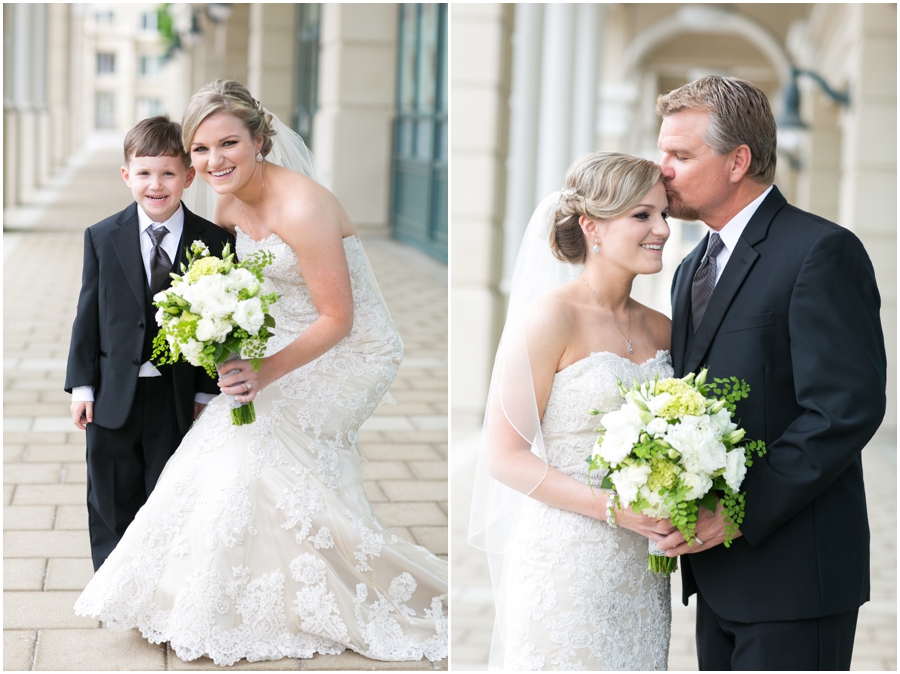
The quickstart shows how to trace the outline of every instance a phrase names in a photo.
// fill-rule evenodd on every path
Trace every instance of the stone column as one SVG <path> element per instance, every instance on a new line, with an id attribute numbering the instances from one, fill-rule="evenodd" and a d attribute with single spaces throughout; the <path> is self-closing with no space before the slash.
<path id="1" fill-rule="evenodd" d="M 492 366 L 506 304 L 499 290 L 503 259 L 503 212 L 505 200 L 507 143 L 510 137 L 508 102 L 511 76 L 511 39 L 515 6 L 507 4 L 457 4 L 450 7 L 452 64 L 451 73 L 451 219 L 451 285 L 452 405 L 455 429 L 459 423 L 479 424 L 484 409 Z"/>
<path id="2" fill-rule="evenodd" d="M 509 150 L 506 164 L 507 176 L 506 215 L 504 222 L 504 256 L 501 292 L 507 296 L 519 247 L 532 212 L 538 201 L 536 195 L 538 122 L 541 96 L 542 31 L 544 4 L 519 3 L 514 6 L 515 18 L 515 29 L 512 36 L 512 79 L 509 103 Z"/>
<path id="3" fill-rule="evenodd" d="M 574 51 L 575 47 L 575 6 L 570 4 L 549 4 L 545 6 L 540 111 L 536 191 L 538 195 L 545 195 L 560 188 L 566 171 L 570 163 Z"/>
<path id="4" fill-rule="evenodd" d="M 845 55 L 849 78 L 853 84 L 851 105 L 843 117 L 842 176 L 839 223 L 853 230 L 863 242 L 873 262 L 882 299 L 881 315 L 888 357 L 887 410 L 882 429 L 896 434 L 897 422 L 897 258 L 896 252 L 897 228 L 897 56 L 896 5 L 866 4 L 851 4 L 849 29 L 853 38 L 851 48 Z"/>
<path id="5" fill-rule="evenodd" d="M 71 138 L 67 120 L 71 112 L 69 95 L 70 87 L 68 65 L 71 54 L 70 31 L 70 6 L 54 2 L 48 6 L 48 76 L 47 99 L 50 133 L 49 162 L 50 172 L 55 173 L 64 165 L 71 151 Z"/>
<path id="6" fill-rule="evenodd" d="M 294 46 L 293 42 L 295 9 L 292 4 L 252 3 L 250 7 L 250 17 L 247 85 L 254 97 L 261 101 L 264 106 L 286 123 L 290 123 L 294 88 L 293 67 Z"/>
<path id="7" fill-rule="evenodd" d="M 13 207 L 17 202 L 19 180 L 18 161 L 18 144 L 15 140 L 18 136 L 18 116 L 16 108 L 15 87 L 16 70 L 14 66 L 16 57 L 15 18 L 17 11 L 15 4 L 3 4 L 3 69 L 4 73 L 3 88 L 4 105 L 3 124 L 3 208 Z"/>
<path id="8" fill-rule="evenodd" d="M 357 227 L 387 233 L 389 224 L 392 126 L 395 110 L 397 63 L 398 7 L 394 4 L 326 4 L 322 6 L 318 83 L 318 110 L 313 121 L 314 152 L 324 181 L 340 200 Z"/>

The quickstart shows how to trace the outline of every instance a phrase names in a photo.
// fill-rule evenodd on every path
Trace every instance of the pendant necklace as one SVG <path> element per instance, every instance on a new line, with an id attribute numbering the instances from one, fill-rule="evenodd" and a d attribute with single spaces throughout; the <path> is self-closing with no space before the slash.
<path id="1" fill-rule="evenodd" d="M 599 299 L 597 295 L 582 275 L 580 277 L 600 305 L 609 315 L 612 321 L 622 335 L 626 339 L 628 346 L 628 351 L 631 355 L 634 352 L 632 343 L 631 332 L 631 316 L 630 303 L 628 310 L 628 334 L 627 336 L 616 321 L 612 313 Z"/>

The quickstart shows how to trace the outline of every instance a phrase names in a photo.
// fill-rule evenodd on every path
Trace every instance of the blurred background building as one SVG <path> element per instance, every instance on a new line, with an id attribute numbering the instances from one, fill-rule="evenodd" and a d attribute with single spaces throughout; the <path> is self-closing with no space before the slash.
<path id="1" fill-rule="evenodd" d="M 592 3 L 588 4 L 461 4 L 452 7 L 452 154 L 453 158 L 452 371 L 451 407 L 456 438 L 480 425 L 492 363 L 504 316 L 507 287 L 520 241 L 533 209 L 543 196 L 562 187 L 565 171 L 575 158 L 598 149 L 622 151 L 658 161 L 661 155 L 656 145 L 660 121 L 655 114 L 656 97 L 708 73 L 745 77 L 767 93 L 779 122 L 779 157 L 776 183 L 791 203 L 842 225 L 858 234 L 873 261 L 883 302 L 882 317 L 889 359 L 888 410 L 882 431 L 896 434 L 897 283 L 896 279 L 897 91 L 896 4 L 692 4 Z M 669 288 L 675 267 L 706 233 L 703 224 L 673 221 L 662 274 L 637 279 L 634 292 L 639 300 L 670 316 Z"/>
<path id="2" fill-rule="evenodd" d="M 304 136 L 314 153 L 325 181 L 360 229 L 386 232 L 440 260 L 447 261 L 447 4 L 443 4 L 91 3 L 65 4 L 4 4 L 4 209 L 30 204 L 37 190 L 79 153 L 86 139 L 99 132 L 122 135 L 141 118 L 164 113 L 179 121 L 191 95 L 209 81 L 220 77 L 241 80 L 267 108 Z"/>

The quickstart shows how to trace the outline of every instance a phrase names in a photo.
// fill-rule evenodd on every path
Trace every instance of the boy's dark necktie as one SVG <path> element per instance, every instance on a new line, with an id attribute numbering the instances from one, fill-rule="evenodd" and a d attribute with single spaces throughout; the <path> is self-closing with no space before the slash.
<path id="1" fill-rule="evenodd" d="M 693 278 L 692 287 L 692 311 L 693 331 L 696 332 L 702 320 L 715 287 L 717 271 L 717 256 L 724 245 L 718 233 L 713 232 L 705 255 Z"/>
<path id="2" fill-rule="evenodd" d="M 150 281 L 151 294 L 154 295 L 162 289 L 172 269 L 172 263 L 167 253 L 160 245 L 162 241 L 168 232 L 166 227 L 153 228 L 151 225 L 147 230 L 153 242 L 149 259 L 151 276 Z"/>

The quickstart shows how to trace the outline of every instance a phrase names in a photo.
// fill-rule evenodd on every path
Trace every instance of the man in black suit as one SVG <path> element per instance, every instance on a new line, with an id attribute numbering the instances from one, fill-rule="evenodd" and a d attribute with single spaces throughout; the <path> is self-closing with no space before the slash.
<path id="1" fill-rule="evenodd" d="M 670 556 L 681 555 L 685 602 L 697 592 L 697 645 L 701 670 L 763 669 L 849 669 L 859 606 L 869 599 L 869 533 L 860 453 L 880 425 L 885 409 L 886 360 L 879 314 L 880 302 L 873 267 L 860 241 L 849 230 L 789 205 L 774 185 L 776 126 L 766 97 L 757 87 L 739 79 L 713 76 L 700 79 L 659 98 L 661 165 L 672 217 L 705 222 L 710 232 L 677 269 L 673 283 L 672 353 L 676 377 L 709 366 L 709 380 L 734 376 L 749 382 L 750 397 L 738 403 L 735 417 L 750 439 L 765 440 L 769 452 L 750 467 L 741 490 L 746 492 L 746 515 L 731 549 L 725 549 L 721 503 L 715 514 L 701 507 L 692 548 L 675 532 L 659 544 Z"/>
<path id="2" fill-rule="evenodd" d="M 201 369 L 184 362 L 156 367 L 150 361 L 152 341 L 157 332 L 153 295 L 171 284 L 169 273 L 187 263 L 186 250 L 196 239 L 205 243 L 213 255 L 221 255 L 224 244 L 235 242 L 228 232 L 186 210 L 179 199 L 195 177 L 189 155 L 183 150 L 180 125 L 163 116 L 143 120 L 126 135 L 123 176 L 132 191 L 136 203 L 85 230 L 83 278 L 69 352 L 65 390 L 74 394 L 71 409 L 74 424 L 87 433 L 87 500 L 92 554 L 95 572 L 101 566 L 148 497 L 164 467 L 202 407 L 219 392 L 217 383 Z"/>

